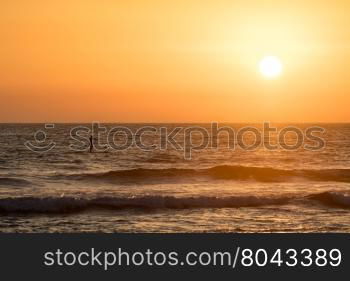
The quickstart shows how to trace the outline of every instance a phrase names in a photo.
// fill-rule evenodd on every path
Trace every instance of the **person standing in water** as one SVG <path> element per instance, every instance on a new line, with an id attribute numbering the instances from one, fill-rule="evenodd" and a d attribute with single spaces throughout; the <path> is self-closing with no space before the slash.
<path id="1" fill-rule="evenodd" d="M 93 148 L 93 137 L 91 134 L 89 138 L 90 142 L 90 154 L 92 152 Z"/>

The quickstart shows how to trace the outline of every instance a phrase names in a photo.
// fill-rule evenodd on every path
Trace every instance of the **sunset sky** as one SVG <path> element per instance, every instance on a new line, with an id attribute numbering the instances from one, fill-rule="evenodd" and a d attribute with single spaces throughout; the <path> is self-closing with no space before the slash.
<path id="1" fill-rule="evenodd" d="M 176 1 L 154 0 L 132 0 L 128 1 L 106 0 L 72 0 L 50 1 L 2 0 L 0 6 L 0 96 L 0 122 L 208 122 L 212 121 L 241 122 L 261 122 L 265 121 L 286 122 L 345 122 L 350 120 L 350 0 L 321 1 L 221 0 L 210 1 L 200 0 L 180 0 Z M 281 74 L 271 79 L 264 76 L 259 70 L 259 64 L 265 56 L 276 56 L 283 66 Z"/>

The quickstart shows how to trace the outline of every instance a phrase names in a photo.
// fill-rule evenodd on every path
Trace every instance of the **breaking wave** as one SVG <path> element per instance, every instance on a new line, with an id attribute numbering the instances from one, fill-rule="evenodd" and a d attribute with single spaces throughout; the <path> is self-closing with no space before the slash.
<path id="1" fill-rule="evenodd" d="M 177 168 L 159 169 L 146 169 L 142 168 L 136 169 L 112 171 L 97 173 L 88 173 L 64 175 L 55 175 L 54 177 L 61 179 L 78 180 L 98 180 L 118 182 L 134 181 L 139 182 L 146 182 L 152 180 L 162 181 L 163 180 L 175 180 L 190 179 L 196 177 L 203 177 L 213 179 L 240 180 L 253 180 L 261 182 L 283 182 L 298 178 L 306 180 L 319 181 L 350 182 L 350 169 L 334 169 L 312 170 L 288 170 L 265 167 L 228 166 L 223 165 L 205 169 L 181 169 Z"/>
<path id="2" fill-rule="evenodd" d="M 332 207 L 346 208 L 350 208 L 350 194 L 338 192 L 324 192 L 322 193 L 314 194 L 307 197 L 309 198 L 317 201 L 325 205 Z"/>
<path id="3" fill-rule="evenodd" d="M 239 196 L 217 197 L 206 196 L 190 197 L 157 196 L 119 197 L 75 198 L 77 197 L 46 197 L 42 198 L 36 197 L 28 197 L 4 198 L 0 199 L 0 213 L 44 213 L 51 214 L 72 213 L 98 209 L 110 210 L 135 209 L 147 209 L 151 210 L 160 209 L 181 209 L 204 208 L 228 208 L 251 207 L 258 207 L 289 204 L 295 201 L 301 202 L 305 204 L 311 203 L 315 201 L 323 205 L 332 206 L 339 208 L 350 208 L 350 195 L 337 192 L 325 192 L 302 197 L 282 196 Z"/>
<path id="4" fill-rule="evenodd" d="M 252 196 L 216 197 L 201 196 L 197 197 L 152 196 L 141 196 L 139 197 L 100 197 L 91 199 L 70 197 L 44 197 L 46 198 L 30 197 L 6 198 L 0 199 L 0 212 L 5 213 L 15 212 L 38 213 L 65 213 L 82 211 L 90 209 L 104 209 L 109 210 L 132 209 L 180 209 L 203 208 L 226 208 L 249 207 L 254 207 L 268 205 L 274 205 L 285 204 L 291 199 L 287 197 L 260 197 Z"/>

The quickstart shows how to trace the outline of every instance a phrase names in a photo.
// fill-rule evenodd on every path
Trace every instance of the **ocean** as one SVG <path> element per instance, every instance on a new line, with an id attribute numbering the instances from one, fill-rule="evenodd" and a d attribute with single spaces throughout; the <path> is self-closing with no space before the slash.
<path id="1" fill-rule="evenodd" d="M 226 132 L 216 133 L 218 147 L 211 147 L 213 135 L 211 124 L 99 124 L 106 129 L 99 135 L 93 134 L 93 148 L 90 153 L 89 139 L 91 124 L 0 124 L 0 232 L 166 232 L 342 232 L 350 232 L 350 124 L 271 124 L 278 130 L 270 135 L 274 148 L 264 146 L 266 140 L 255 146 L 256 136 L 248 132 L 242 136 L 243 144 L 237 139 L 231 140 Z M 305 144 L 318 144 L 314 138 L 306 137 L 306 131 L 311 125 L 325 129 L 315 134 L 324 141 L 324 145 L 315 149 L 306 148 Z M 297 128 L 305 135 L 302 143 L 295 132 L 288 132 L 284 137 L 285 145 L 281 147 L 279 134 L 284 127 Z M 249 126 L 261 132 L 264 124 L 220 124 L 237 132 L 242 128 Z M 175 128 L 181 128 L 174 138 L 179 146 L 170 143 L 164 145 L 163 130 L 170 132 Z M 187 127 L 198 128 L 191 134 L 184 133 Z M 114 135 L 109 133 L 116 128 L 124 128 Z M 75 128 L 82 132 L 72 136 Z M 116 145 L 106 146 L 112 140 Z M 209 135 L 203 135 L 203 130 L 207 130 Z M 293 147 L 299 141 L 300 145 Z"/>

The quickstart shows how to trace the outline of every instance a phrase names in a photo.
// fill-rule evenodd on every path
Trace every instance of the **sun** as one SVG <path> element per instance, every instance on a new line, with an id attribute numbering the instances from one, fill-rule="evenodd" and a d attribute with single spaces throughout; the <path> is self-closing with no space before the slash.
<path id="1" fill-rule="evenodd" d="M 274 78 L 280 75 L 283 67 L 281 61 L 278 57 L 274 56 L 266 56 L 260 61 L 259 68 L 261 73 L 267 78 Z"/>

